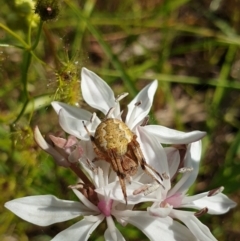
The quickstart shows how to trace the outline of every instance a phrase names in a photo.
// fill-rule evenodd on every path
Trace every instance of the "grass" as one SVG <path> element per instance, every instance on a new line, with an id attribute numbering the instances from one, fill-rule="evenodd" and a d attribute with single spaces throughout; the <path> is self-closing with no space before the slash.
<path id="1" fill-rule="evenodd" d="M 23 3 L 6 1 L 1 7 L 0 26 L 0 77 L 1 81 L 0 98 L 0 184 L 2 192 L 0 199 L 2 204 L 9 200 L 23 196 L 50 193 L 64 199 L 68 199 L 74 196 L 65 188 L 76 181 L 74 176 L 66 170 L 55 166 L 50 157 L 42 152 L 33 141 L 32 129 L 36 124 L 45 133 L 59 130 L 58 121 L 49 104 L 53 99 L 72 104 L 84 105 L 79 88 L 79 72 L 82 67 L 86 67 L 94 71 L 107 81 L 117 94 L 125 91 L 129 92 L 128 101 L 144 86 L 154 79 L 158 79 L 159 85 L 152 109 L 150 122 L 185 131 L 197 130 L 208 131 L 203 141 L 203 156 L 199 177 L 191 192 L 197 193 L 221 186 L 225 187 L 225 193 L 235 201 L 239 202 L 240 162 L 240 97 L 240 67 L 239 2 L 234 0 L 209 1 L 170 0 L 130 1 L 126 0 L 109 2 L 92 0 L 81 1 L 65 0 L 59 2 L 60 13 L 54 20 L 42 22 L 34 12 L 34 7 L 27 0 Z M 14 237 L 18 240 L 48 240 L 71 223 L 66 223 L 44 228 L 40 228 L 22 221 L 0 205 L 0 240 L 10 240 L 9 237 Z M 217 239 L 233 241 L 239 239 L 239 206 L 225 215 L 219 216 L 206 215 L 200 219 L 210 228 Z M 128 240 L 139 240 L 140 234 L 136 229 L 131 227 L 121 231 L 129 236 Z M 104 240 L 96 232 L 91 240 Z M 98 228 L 99 233 L 104 228 L 104 224 Z M 148 240 L 142 236 L 141 240 Z"/>

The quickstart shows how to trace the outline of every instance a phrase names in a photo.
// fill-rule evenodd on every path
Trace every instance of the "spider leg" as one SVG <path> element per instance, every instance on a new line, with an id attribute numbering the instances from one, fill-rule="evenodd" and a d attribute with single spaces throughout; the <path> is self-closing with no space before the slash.
<path id="1" fill-rule="evenodd" d="M 99 158 L 104 160 L 110 163 L 113 169 L 116 173 L 119 179 L 120 184 L 122 191 L 126 203 L 127 205 L 126 182 L 125 184 L 126 175 L 122 166 L 122 157 L 116 155 L 114 151 L 110 149 L 106 155 L 99 150 L 95 142 L 95 137 L 91 135 L 91 134 L 87 128 L 83 120 L 83 125 L 85 129 L 89 136 L 93 146 L 94 151 Z M 112 107 L 109 111 L 110 112 L 109 115 L 113 109 Z"/>
<path id="2" fill-rule="evenodd" d="M 142 169 L 144 171 L 154 179 L 160 184 L 161 184 L 153 175 L 147 168 L 148 168 L 152 171 L 163 181 L 163 179 L 162 177 L 156 170 L 146 163 L 146 161 L 142 152 L 139 144 L 136 139 L 136 137 L 135 135 L 132 141 L 134 143 L 130 143 L 130 145 L 134 154 L 137 158 Z"/>
<path id="3" fill-rule="evenodd" d="M 92 142 L 93 141 L 94 143 L 95 139 L 93 136 L 92 136 L 84 122 L 83 120 L 82 122 L 84 127 Z"/>
<path id="4" fill-rule="evenodd" d="M 120 184 L 122 191 L 126 204 L 127 206 L 127 202 L 126 185 L 125 181 L 126 175 L 122 167 L 122 158 L 116 155 L 114 151 L 112 150 L 111 149 L 108 153 L 108 154 L 111 158 L 110 157 L 111 161 L 113 170 L 115 171 L 119 179 Z"/>
<path id="5" fill-rule="evenodd" d="M 135 175 L 138 169 L 138 162 L 137 162 L 131 158 L 131 153 L 130 156 L 126 154 L 122 158 L 122 162 L 121 164 L 125 174 L 126 174 L 126 178 L 129 183 L 130 184 L 131 184 L 131 180 L 130 177 Z"/>

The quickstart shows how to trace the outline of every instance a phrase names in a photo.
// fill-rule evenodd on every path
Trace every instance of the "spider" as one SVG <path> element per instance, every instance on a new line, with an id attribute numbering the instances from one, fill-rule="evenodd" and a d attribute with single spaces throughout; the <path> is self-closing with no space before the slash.
<path id="1" fill-rule="evenodd" d="M 122 191 L 126 204 L 127 204 L 126 184 L 125 182 L 126 178 L 130 184 L 130 176 L 134 176 L 138 169 L 139 164 L 143 170 L 160 184 L 161 184 L 148 169 L 149 169 L 163 180 L 160 174 L 153 168 L 146 163 L 145 159 L 139 144 L 137 140 L 137 136 L 132 132 L 124 122 L 118 119 L 114 118 L 108 118 L 110 111 L 97 127 L 94 136 L 90 133 L 86 126 L 84 122 L 83 123 L 85 129 L 90 137 L 95 152 L 98 158 L 105 160 L 110 163 L 113 169 L 116 173 L 119 179 Z"/>

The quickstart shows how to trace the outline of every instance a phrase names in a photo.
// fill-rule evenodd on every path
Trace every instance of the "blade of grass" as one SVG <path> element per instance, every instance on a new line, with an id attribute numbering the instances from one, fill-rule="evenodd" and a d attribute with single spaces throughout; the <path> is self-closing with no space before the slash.
<path id="1" fill-rule="evenodd" d="M 75 31 L 76 33 L 75 37 L 71 46 L 72 46 L 72 52 L 74 53 L 82 44 L 83 37 L 85 30 L 86 32 L 87 27 L 86 22 L 82 21 L 78 21 L 78 23 Z M 85 4 L 83 10 L 82 10 L 87 19 L 88 18 L 91 16 L 91 15 L 94 9 L 96 2 L 96 0 L 88 0 Z"/>
<path id="2" fill-rule="evenodd" d="M 218 85 L 215 91 L 213 98 L 213 102 L 212 102 L 215 109 L 218 108 L 224 96 L 225 90 L 222 86 L 226 85 L 228 82 L 227 77 L 228 79 L 229 74 L 231 69 L 232 63 L 236 54 L 237 47 L 235 46 L 229 46 L 225 59 L 225 61 L 220 72 L 219 79 L 219 81 L 220 85 Z"/>
<path id="3" fill-rule="evenodd" d="M 138 78 L 140 79 L 151 80 L 156 79 L 162 82 L 176 83 L 183 84 L 203 85 L 217 87 L 221 87 L 229 89 L 233 89 L 240 90 L 240 83 L 237 81 L 231 81 L 227 79 L 226 82 L 222 83 L 221 79 L 204 79 L 197 77 L 192 76 L 188 76 L 165 74 L 150 74 L 152 75 L 147 74 L 143 74 Z M 100 69 L 96 69 L 96 71 L 102 75 L 114 77 L 120 77 L 119 72 L 118 72 L 114 70 Z"/>
<path id="4" fill-rule="evenodd" d="M 136 95 L 137 93 L 136 87 L 134 85 L 130 77 L 126 71 L 125 70 L 122 64 L 115 54 L 113 52 L 110 46 L 104 40 L 101 34 L 90 22 L 88 18 L 84 16 L 80 10 L 71 2 L 69 1 L 65 1 L 76 14 L 79 19 L 79 21 L 83 21 L 85 22 L 88 29 L 98 42 L 101 46 L 107 56 L 110 60 L 110 61 L 113 65 L 119 72 L 122 79 L 126 88 L 128 89 L 129 93 L 132 97 Z"/>

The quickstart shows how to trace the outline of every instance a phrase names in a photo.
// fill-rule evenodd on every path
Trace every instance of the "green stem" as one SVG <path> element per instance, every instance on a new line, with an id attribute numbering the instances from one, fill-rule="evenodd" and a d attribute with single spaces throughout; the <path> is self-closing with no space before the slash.
<path id="1" fill-rule="evenodd" d="M 32 56 L 29 51 L 25 51 L 23 58 L 23 59 L 22 76 L 21 81 L 23 85 L 23 94 L 28 101 L 29 97 L 27 87 L 27 82 L 28 82 L 27 78 L 29 67 L 31 62 Z"/>
<path id="2" fill-rule="evenodd" d="M 39 27 L 38 30 L 34 44 L 31 46 L 31 51 L 35 50 L 35 49 L 37 46 L 39 42 L 42 30 L 43 22 L 44 21 L 40 21 Z"/>
<path id="3" fill-rule="evenodd" d="M 14 126 L 19 120 L 24 113 L 29 101 L 29 99 L 27 99 L 24 103 L 22 108 L 19 114 L 16 119 L 15 119 L 11 125 L 12 126 Z"/>
<path id="4" fill-rule="evenodd" d="M 0 27 L 2 28 L 16 39 L 20 42 L 21 42 L 23 46 L 27 49 L 29 48 L 29 46 L 23 39 L 19 37 L 20 36 L 15 33 L 10 29 L 4 25 L 0 23 Z"/>
<path id="5" fill-rule="evenodd" d="M 23 106 L 20 112 L 16 118 L 13 122 L 12 125 L 16 124 L 21 117 L 24 113 L 30 99 L 27 88 L 28 84 L 28 72 L 31 62 L 33 54 L 33 52 L 36 48 L 39 42 L 43 23 L 41 20 L 40 22 L 37 33 L 36 38 L 34 43 L 31 47 L 26 49 L 23 55 L 23 61 L 21 78 L 21 82 L 23 85 L 23 98 L 25 99 L 24 102 Z M 29 38 L 29 42 L 31 41 Z"/>

